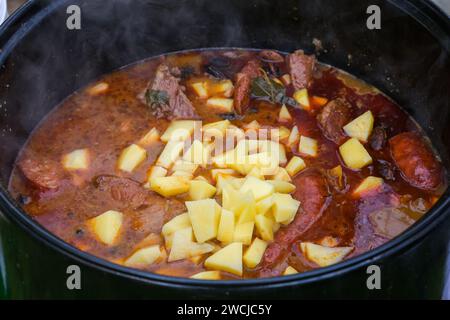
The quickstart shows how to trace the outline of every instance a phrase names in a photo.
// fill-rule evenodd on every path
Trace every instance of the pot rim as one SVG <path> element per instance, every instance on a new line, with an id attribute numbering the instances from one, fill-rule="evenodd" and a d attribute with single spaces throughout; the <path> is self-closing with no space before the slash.
<path id="1" fill-rule="evenodd" d="M 375 263 L 383 257 L 390 256 L 410 246 L 419 241 L 450 216 L 450 187 L 448 187 L 435 205 L 421 218 L 412 226 L 395 238 L 380 246 L 363 254 L 337 264 L 292 275 L 255 279 L 227 280 L 201 280 L 161 275 L 119 265 L 82 251 L 72 246 L 48 231 L 17 206 L 7 190 L 1 184 L 0 189 L 0 208 L 2 213 L 16 223 L 33 237 L 60 253 L 82 264 L 95 269 L 139 282 L 164 286 L 194 287 L 198 288 L 219 287 L 230 289 L 263 286 L 270 284 L 273 289 L 279 286 L 314 282 L 344 274 L 364 266 L 368 266 Z M 16 44 L 35 23 L 43 19 L 67 0 L 53 1 L 43 9 L 38 6 L 39 0 L 30 0 L 9 17 L 0 28 L 0 40 L 4 45 L 0 55 L 0 64 L 2 64 Z M 399 1 L 387 0 L 418 21 L 434 35 L 448 52 L 449 48 L 450 28 L 449 17 L 434 4 L 423 0 L 403 0 Z M 31 11 L 36 11 L 35 15 L 27 22 L 20 26 L 22 22 Z M 19 26 L 21 27 L 10 34 L 9 30 Z"/>

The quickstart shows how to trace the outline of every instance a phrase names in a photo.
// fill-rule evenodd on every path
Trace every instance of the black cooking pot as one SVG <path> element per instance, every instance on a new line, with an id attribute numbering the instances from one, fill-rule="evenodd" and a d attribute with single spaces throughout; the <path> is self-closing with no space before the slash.
<path id="1" fill-rule="evenodd" d="M 302 48 L 309 52 L 314 52 L 313 38 L 321 40 L 320 60 L 348 71 L 376 86 L 399 102 L 423 127 L 433 142 L 449 171 L 450 157 L 449 74 L 450 26 L 448 17 L 426 1 L 371 1 L 225 0 L 218 1 L 198 0 L 100 0 L 78 1 L 53 0 L 49 1 L 30 1 L 13 15 L 0 29 L 0 153 L 0 209 L 0 297 L 13 298 L 314 298 L 366 298 L 379 297 L 440 298 L 445 280 L 445 266 L 450 234 L 450 199 L 448 190 L 431 211 L 412 227 L 392 241 L 366 254 L 333 266 L 295 275 L 268 279 L 233 281 L 202 281 L 161 276 L 119 266 L 79 251 L 48 232 L 24 213 L 6 191 L 11 169 L 18 152 L 33 129 L 53 107 L 74 91 L 103 74 L 138 60 L 162 53 L 194 48 L 221 47 L 273 48 L 286 51 Z M 381 10 L 381 29 L 368 30 L 366 23 L 368 5 L 378 5 Z M 66 283 L 70 264 L 81 268 L 81 290 L 68 290 Z M 367 284 L 369 265 L 378 265 L 381 271 L 381 289 L 368 290 Z M 78 11 L 68 5 L 78 5 L 81 10 L 81 30 L 67 28 L 67 18 Z"/>

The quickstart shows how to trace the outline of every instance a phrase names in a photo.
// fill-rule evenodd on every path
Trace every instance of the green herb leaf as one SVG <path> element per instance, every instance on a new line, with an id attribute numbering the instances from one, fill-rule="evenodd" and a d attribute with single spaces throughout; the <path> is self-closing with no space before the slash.
<path id="1" fill-rule="evenodd" d="M 153 109 L 163 105 L 167 105 L 169 102 L 169 96 L 167 92 L 162 90 L 156 90 L 148 89 L 145 94 L 146 103 Z"/>
<path id="2" fill-rule="evenodd" d="M 263 70 L 263 76 L 256 77 L 252 82 L 251 91 L 252 97 L 256 99 L 268 100 L 273 103 L 286 104 L 293 106 L 297 106 L 295 100 L 290 97 L 286 96 L 286 90 L 283 85 L 276 82 L 268 77 L 267 73 Z"/>

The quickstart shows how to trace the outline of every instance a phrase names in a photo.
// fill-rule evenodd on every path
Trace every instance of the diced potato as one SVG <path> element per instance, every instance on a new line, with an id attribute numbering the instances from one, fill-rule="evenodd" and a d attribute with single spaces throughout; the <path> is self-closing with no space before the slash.
<path id="1" fill-rule="evenodd" d="M 245 124 L 244 127 L 247 130 L 258 130 L 262 127 L 261 126 L 257 120 L 254 120 L 249 123 Z"/>
<path id="2" fill-rule="evenodd" d="M 273 180 L 289 182 L 292 181 L 292 180 L 289 174 L 285 168 L 279 167 L 278 167 L 276 172 L 274 176 L 273 174 Z"/>
<path id="3" fill-rule="evenodd" d="M 157 166 L 153 166 L 148 170 L 147 177 L 147 181 L 144 185 L 145 188 L 150 189 L 151 187 L 151 181 L 155 178 L 159 177 L 163 177 L 167 175 L 167 169 Z"/>
<path id="4" fill-rule="evenodd" d="M 88 89 L 88 93 L 92 96 L 94 96 L 102 94 L 106 92 L 109 88 L 109 84 L 105 82 L 100 82 L 96 84 Z"/>
<path id="5" fill-rule="evenodd" d="M 310 109 L 310 105 L 308 92 L 306 88 L 302 89 L 301 89 L 294 92 L 293 97 L 298 104 L 304 109 L 308 110 Z"/>
<path id="6" fill-rule="evenodd" d="M 350 168 L 355 170 L 360 169 L 372 163 L 372 158 L 362 144 L 356 138 L 351 138 L 339 147 L 339 151 L 342 158 L 346 166 Z"/>
<path id="7" fill-rule="evenodd" d="M 207 182 L 203 181 L 196 181 L 194 180 L 190 182 L 190 184 L 189 195 L 191 200 L 200 200 L 209 198 L 213 197 L 216 192 L 216 188 Z"/>
<path id="8" fill-rule="evenodd" d="M 227 185 L 231 185 L 232 183 L 233 177 L 228 175 L 222 174 L 218 174 L 217 178 L 216 187 L 216 195 L 220 195 L 224 192 L 223 191 Z"/>
<path id="9" fill-rule="evenodd" d="M 206 271 L 202 272 L 193 275 L 189 278 L 195 279 L 204 280 L 219 280 L 221 279 L 221 275 L 219 271 Z"/>
<path id="10" fill-rule="evenodd" d="M 64 168 L 68 170 L 84 170 L 88 169 L 89 165 L 89 149 L 78 149 L 66 154 L 63 158 L 62 163 Z"/>
<path id="11" fill-rule="evenodd" d="M 281 126 L 277 129 L 278 131 L 275 130 L 271 131 L 271 140 L 278 142 L 282 142 L 285 143 L 289 137 L 290 133 L 290 130 L 287 128 L 283 126 Z"/>
<path id="12" fill-rule="evenodd" d="M 317 140 L 305 136 L 301 136 L 300 138 L 299 147 L 299 152 L 308 156 L 315 157 L 317 156 L 318 150 Z"/>
<path id="13" fill-rule="evenodd" d="M 266 180 L 266 181 L 274 186 L 274 192 L 279 193 L 291 193 L 296 190 L 296 186 L 286 181 L 278 180 Z"/>
<path id="14" fill-rule="evenodd" d="M 252 176 L 261 180 L 264 180 L 265 178 L 263 174 L 261 173 L 261 169 L 257 167 L 253 167 L 247 175 L 248 176 Z"/>
<path id="15" fill-rule="evenodd" d="M 88 224 L 91 229 L 101 242 L 108 245 L 113 245 L 120 231 L 123 221 L 123 214 L 120 212 L 112 210 L 109 210 L 98 216 L 89 220 L 88 219 Z"/>
<path id="16" fill-rule="evenodd" d="M 246 251 L 243 257 L 243 261 L 245 265 L 249 268 L 253 268 L 257 266 L 260 262 L 268 245 L 269 244 L 265 241 L 258 238 L 257 239 L 256 237 L 250 246 Z"/>
<path id="17" fill-rule="evenodd" d="M 204 99 L 208 98 L 209 96 L 208 90 L 206 82 L 194 82 L 196 83 L 192 83 L 191 86 L 194 91 L 199 98 Z"/>
<path id="18" fill-rule="evenodd" d="M 147 147 L 160 140 L 160 134 L 157 128 L 153 128 L 148 132 L 139 140 L 138 144 L 143 147 Z"/>
<path id="19" fill-rule="evenodd" d="M 233 212 L 234 212 L 237 217 L 245 207 L 249 204 L 253 204 L 255 200 L 251 192 L 241 192 L 236 190 L 229 184 L 224 187 L 222 197 L 222 207 Z"/>
<path id="20" fill-rule="evenodd" d="M 238 224 L 243 224 L 249 222 L 254 222 L 254 221 L 256 214 L 256 207 L 255 202 L 252 198 L 252 201 L 248 203 L 247 204 L 242 210 L 239 214 L 238 219 Z"/>
<path id="21" fill-rule="evenodd" d="M 278 120 L 279 122 L 284 123 L 292 121 L 292 117 L 289 112 L 285 104 L 284 106 L 284 103 L 280 110 Z"/>
<path id="22" fill-rule="evenodd" d="M 240 242 L 246 245 L 250 245 L 250 243 L 252 243 L 253 230 L 255 226 L 255 222 L 247 222 L 245 223 L 236 225 L 234 232 L 233 241 L 236 242 Z"/>
<path id="23" fill-rule="evenodd" d="M 205 242 L 216 237 L 220 220 L 221 209 L 215 200 L 211 199 L 203 199 L 205 200 L 189 201 L 185 202 L 191 222 L 196 240 L 200 243 Z"/>
<path id="24" fill-rule="evenodd" d="M 284 224 L 289 224 L 294 218 L 299 208 L 300 202 L 292 198 L 292 196 L 288 194 L 275 193 L 273 196 L 274 205 L 273 206 L 273 214 L 276 222 Z"/>
<path id="25" fill-rule="evenodd" d="M 205 267 L 211 269 L 228 272 L 240 276 L 242 276 L 243 269 L 242 264 L 242 243 L 231 243 L 222 249 L 218 251 L 206 259 L 205 263 Z"/>
<path id="26" fill-rule="evenodd" d="M 204 144 L 199 140 L 194 140 L 187 152 L 183 155 L 183 160 L 191 162 L 198 165 L 206 165 L 208 161 L 208 152 L 205 148 Z"/>
<path id="27" fill-rule="evenodd" d="M 379 177 L 369 176 L 363 180 L 353 192 L 353 195 L 358 196 L 363 196 L 373 191 L 377 190 L 381 187 L 383 183 L 383 179 Z"/>
<path id="28" fill-rule="evenodd" d="M 283 273 L 283 275 L 289 275 L 296 274 L 299 272 L 296 269 L 291 266 L 288 266 Z"/>
<path id="29" fill-rule="evenodd" d="M 229 98 L 209 98 L 206 103 L 207 106 L 212 108 L 216 111 L 222 113 L 228 113 L 233 112 L 233 108 L 234 100 Z"/>
<path id="30" fill-rule="evenodd" d="M 233 84 L 231 80 L 226 79 L 226 80 L 217 81 L 208 83 L 208 88 L 210 92 L 210 94 L 215 96 L 220 95 L 225 97 L 228 98 L 232 97 L 234 88 Z"/>
<path id="31" fill-rule="evenodd" d="M 173 233 L 173 238 L 172 240 L 170 253 L 168 258 L 168 262 L 176 261 L 193 257 L 207 253 L 212 252 L 214 248 L 214 246 L 210 244 L 206 243 L 201 244 L 193 242 L 193 233 L 192 228 L 188 227 L 188 228 L 178 230 Z"/>
<path id="32" fill-rule="evenodd" d="M 249 139 L 251 140 L 240 140 L 237 144 L 235 148 L 236 155 L 241 158 L 243 158 L 248 155 L 251 154 L 257 153 L 259 148 L 259 141 L 254 139 Z"/>
<path id="33" fill-rule="evenodd" d="M 370 135 L 373 129 L 374 119 L 373 115 L 372 115 L 371 111 L 367 111 L 343 127 L 344 132 L 351 138 L 355 138 L 362 142 L 367 142 Z"/>
<path id="34" fill-rule="evenodd" d="M 162 226 L 162 233 L 165 237 L 179 230 L 191 227 L 191 223 L 189 217 L 187 213 L 183 213 L 177 216 L 176 216 Z"/>
<path id="35" fill-rule="evenodd" d="M 226 176 L 230 176 L 237 175 L 237 173 L 235 170 L 231 169 L 213 169 L 209 172 L 211 173 L 211 177 L 216 181 L 217 181 L 218 177 L 219 174 L 226 175 Z"/>
<path id="36" fill-rule="evenodd" d="M 346 255 L 350 253 L 353 249 L 353 247 L 337 247 L 331 248 L 323 246 L 308 242 L 303 242 L 300 246 L 303 252 L 307 258 L 322 267 L 328 266 L 339 262 L 343 260 Z"/>
<path id="37" fill-rule="evenodd" d="M 224 121 L 219 121 L 211 123 L 205 124 L 202 128 L 203 135 L 205 140 L 208 140 L 213 137 L 220 137 L 225 136 L 226 131 L 230 124 L 231 124 L 229 120 L 222 120 Z"/>
<path id="38" fill-rule="evenodd" d="M 245 179 L 245 181 L 240 190 L 241 193 L 251 192 L 253 195 L 256 201 L 258 201 L 273 194 L 274 192 L 274 186 L 271 184 L 251 176 L 250 176 Z"/>
<path id="39" fill-rule="evenodd" d="M 187 172 L 191 174 L 194 174 L 198 167 L 198 164 L 196 164 L 192 162 L 180 159 L 176 161 L 175 162 L 172 168 L 172 171 L 182 171 Z"/>
<path id="40" fill-rule="evenodd" d="M 183 150 L 184 146 L 184 142 L 178 141 L 169 141 L 159 156 L 156 165 L 169 169 L 175 161 L 179 158 L 181 153 Z"/>
<path id="41" fill-rule="evenodd" d="M 195 128 L 200 128 L 201 122 L 193 120 L 178 120 L 176 121 L 172 121 L 169 126 L 161 137 L 160 139 L 164 142 L 175 141 L 186 141 L 194 132 Z"/>
<path id="42" fill-rule="evenodd" d="M 272 195 L 261 200 L 256 203 L 256 214 L 259 215 L 264 214 L 264 215 L 270 211 L 273 205 L 273 199 Z"/>
<path id="43" fill-rule="evenodd" d="M 262 214 L 258 214 L 255 218 L 255 225 L 258 233 L 263 240 L 268 241 L 273 241 L 274 225 L 274 221 L 270 218 Z"/>
<path id="44" fill-rule="evenodd" d="M 245 178 L 234 178 L 234 177 L 230 179 L 230 185 L 236 189 L 237 190 L 239 190 L 242 186 L 245 181 Z"/>
<path id="45" fill-rule="evenodd" d="M 161 256 L 161 250 L 159 245 L 154 245 L 152 246 L 140 249 L 133 253 L 130 257 L 125 260 L 124 265 L 131 267 L 144 267 L 152 264 L 158 260 Z"/>
<path id="46" fill-rule="evenodd" d="M 290 147 L 294 145 L 299 141 L 300 137 L 299 131 L 297 126 L 294 126 L 292 129 L 288 138 L 287 145 L 288 146 Z"/>
<path id="47" fill-rule="evenodd" d="M 245 138 L 246 135 L 245 134 L 244 130 L 234 125 L 230 124 L 226 131 L 227 140 L 228 139 L 238 141 L 239 141 Z"/>
<path id="48" fill-rule="evenodd" d="M 233 241 L 235 229 L 235 217 L 234 213 L 225 209 L 222 209 L 221 212 L 220 220 L 218 229 L 217 238 L 220 241 L 224 243 L 229 243 Z"/>
<path id="49" fill-rule="evenodd" d="M 248 174 L 252 168 L 256 166 L 261 170 L 261 174 L 266 175 L 271 175 L 276 174 L 279 164 L 280 158 L 274 153 L 262 152 L 260 153 L 248 155 L 244 165 L 236 166 L 232 166 L 243 174 Z"/>
<path id="50" fill-rule="evenodd" d="M 175 171 L 170 175 L 173 176 L 183 177 L 186 178 L 188 180 L 192 180 L 193 178 L 193 174 L 190 173 L 185 171 Z"/>
<path id="51" fill-rule="evenodd" d="M 147 154 L 146 150 L 135 144 L 133 144 L 123 150 L 118 160 L 118 168 L 123 171 L 131 172 L 141 163 L 145 160 Z"/>
<path id="52" fill-rule="evenodd" d="M 204 181 L 209 183 L 209 180 L 203 176 L 199 175 L 200 176 L 195 177 L 194 180 L 199 181 Z"/>
<path id="53" fill-rule="evenodd" d="M 295 176 L 295 175 L 306 167 L 306 165 L 303 159 L 297 156 L 293 156 L 288 163 L 285 168 L 288 173 L 291 177 Z"/>
<path id="54" fill-rule="evenodd" d="M 185 193 L 189 191 L 190 186 L 189 179 L 184 176 L 170 176 L 168 177 L 159 177 L 152 179 L 151 186 L 151 190 L 152 190 L 165 197 L 169 197 Z"/>
<path id="55" fill-rule="evenodd" d="M 266 152 L 270 154 L 271 154 L 272 158 L 277 159 L 278 163 L 283 164 L 287 163 L 287 159 L 285 149 L 283 145 L 277 142 L 270 140 L 260 140 L 259 143 L 259 152 L 262 153 Z"/>
<path id="56" fill-rule="evenodd" d="M 333 168 L 329 171 L 330 175 L 336 178 L 338 183 L 339 187 L 342 187 L 343 185 L 343 180 L 342 182 L 343 176 L 343 171 L 341 166 L 339 165 Z"/>

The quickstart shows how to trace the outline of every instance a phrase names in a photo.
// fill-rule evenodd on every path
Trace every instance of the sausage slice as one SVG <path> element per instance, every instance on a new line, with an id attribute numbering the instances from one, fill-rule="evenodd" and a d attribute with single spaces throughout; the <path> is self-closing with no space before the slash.
<path id="1" fill-rule="evenodd" d="M 250 92 L 251 88 L 252 80 L 261 74 L 260 67 L 261 69 L 261 62 L 255 59 L 249 61 L 236 76 L 236 81 L 234 99 L 234 107 L 238 114 L 244 114 L 249 107 L 250 97 Z"/>

